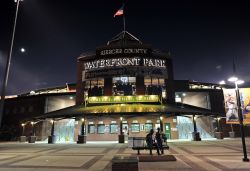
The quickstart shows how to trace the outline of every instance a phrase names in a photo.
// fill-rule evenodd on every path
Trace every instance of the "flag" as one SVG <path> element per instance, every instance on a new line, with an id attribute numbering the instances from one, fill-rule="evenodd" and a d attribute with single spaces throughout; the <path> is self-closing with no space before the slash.
<path id="1" fill-rule="evenodd" d="M 114 17 L 119 16 L 124 14 L 123 10 L 124 11 L 123 9 L 124 7 L 124 4 L 114 15 Z"/>

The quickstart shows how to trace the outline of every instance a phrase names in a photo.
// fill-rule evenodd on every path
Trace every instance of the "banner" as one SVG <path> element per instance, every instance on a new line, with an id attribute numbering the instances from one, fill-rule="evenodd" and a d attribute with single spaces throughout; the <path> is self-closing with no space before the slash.
<path id="1" fill-rule="evenodd" d="M 223 90 L 224 94 L 225 105 L 226 119 L 226 123 L 229 124 L 238 124 L 238 119 L 237 102 L 235 89 L 225 89 Z"/>
<path id="2" fill-rule="evenodd" d="M 241 104 L 243 117 L 244 121 L 244 124 L 250 124 L 250 88 L 241 88 L 240 90 L 240 94 Z"/>
<path id="3" fill-rule="evenodd" d="M 225 105 L 226 119 L 226 123 L 229 124 L 239 124 L 238 112 L 236 94 L 235 89 L 225 89 L 223 90 L 224 94 Z M 250 88 L 241 88 L 240 90 L 239 88 L 240 96 L 240 100 L 244 124 L 250 124 Z"/>

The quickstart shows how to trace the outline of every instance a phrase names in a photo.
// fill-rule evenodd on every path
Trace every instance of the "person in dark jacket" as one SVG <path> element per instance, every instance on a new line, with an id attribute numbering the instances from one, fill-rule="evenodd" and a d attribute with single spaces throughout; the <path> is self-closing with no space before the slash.
<path id="1" fill-rule="evenodd" d="M 157 144 L 158 147 L 161 152 L 161 154 L 164 154 L 163 143 L 162 145 L 163 138 L 160 128 L 157 128 L 156 136 L 155 136 Z"/>
<path id="2" fill-rule="evenodd" d="M 148 134 L 147 134 L 146 138 L 146 142 L 148 147 L 150 151 L 150 155 L 152 155 L 152 150 L 154 146 L 155 146 L 157 150 L 157 154 L 160 155 L 159 149 L 157 144 L 155 142 L 153 134 L 154 134 L 154 130 L 152 128 Z"/>

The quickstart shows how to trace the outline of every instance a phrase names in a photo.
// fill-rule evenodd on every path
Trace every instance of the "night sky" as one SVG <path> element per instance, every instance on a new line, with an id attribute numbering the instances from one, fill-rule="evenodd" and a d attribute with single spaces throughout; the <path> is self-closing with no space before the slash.
<path id="1" fill-rule="evenodd" d="M 245 1 L 234 1 L 234 3 L 219 1 L 197 1 L 185 0 L 181 1 L 175 0 L 127 0 L 125 8 L 127 31 L 135 36 L 145 43 L 151 44 L 153 48 L 161 50 L 165 52 L 171 51 L 174 64 L 174 73 L 175 79 L 186 79 L 205 82 L 217 83 L 223 79 L 227 79 L 233 72 L 232 65 L 233 57 L 237 58 L 236 62 L 238 73 L 243 80 L 250 82 L 250 5 Z M 76 61 L 78 56 L 84 52 L 94 52 L 96 47 L 107 43 L 107 41 L 122 31 L 122 17 L 113 18 L 114 13 L 122 6 L 123 0 L 25 0 L 21 4 L 18 19 L 9 80 L 7 90 L 7 94 L 18 94 L 30 91 L 36 89 L 63 85 L 76 82 Z M 0 81 L 2 85 L 3 71 L 9 47 L 14 18 L 15 8 L 15 3 L 11 0 L 1 0 L 0 11 Z M 26 53 L 21 53 L 20 48 L 26 48 Z"/>

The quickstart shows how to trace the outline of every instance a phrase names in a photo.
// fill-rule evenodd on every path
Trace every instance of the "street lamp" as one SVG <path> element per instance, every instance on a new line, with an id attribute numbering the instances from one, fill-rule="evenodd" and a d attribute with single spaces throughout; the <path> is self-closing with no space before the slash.
<path id="1" fill-rule="evenodd" d="M 23 123 L 21 124 L 22 128 L 22 132 L 21 136 L 24 136 L 25 124 Z"/>
<path id="2" fill-rule="evenodd" d="M 34 127 L 35 122 L 31 121 L 32 129 L 32 135 L 30 136 L 35 136 L 35 132 Z"/>
<path id="3" fill-rule="evenodd" d="M 163 118 L 164 117 L 160 116 L 160 129 L 162 133 L 163 131 L 163 121 L 162 123 Z"/>
<path id="4" fill-rule="evenodd" d="M 85 144 L 86 142 L 86 137 L 87 139 L 86 133 L 85 124 L 86 120 L 85 117 L 82 117 L 81 120 L 81 131 L 79 136 L 78 134 L 78 139 L 77 144 Z"/>
<path id="5" fill-rule="evenodd" d="M 123 133 L 122 125 L 123 117 L 120 117 L 120 135 L 124 134 Z"/>
<path id="6" fill-rule="evenodd" d="M 125 141 L 123 130 L 123 117 L 120 117 L 120 134 L 118 136 L 118 142 L 120 143 L 124 143 Z"/>
<path id="7" fill-rule="evenodd" d="M 243 161 L 245 162 L 249 162 L 249 159 L 247 158 L 247 154 L 245 140 L 245 135 L 244 130 L 243 119 L 241 107 L 240 96 L 238 86 L 239 84 L 243 84 L 244 82 L 243 80 L 239 80 L 237 77 L 233 76 L 228 79 L 228 81 L 233 82 L 234 82 L 235 86 L 236 95 L 238 116 L 239 120 L 240 128 L 242 143 L 243 152 L 244 156 Z"/>
<path id="8" fill-rule="evenodd" d="M 2 87 L 1 93 L 0 110 L 0 128 L 2 124 L 3 111 L 4 107 L 5 95 L 5 90 L 7 86 L 9 74 L 10 64 L 11 63 L 12 51 L 14 42 L 15 34 L 16 24 L 18 13 L 18 12 L 20 1 L 24 1 L 22 0 L 15 0 L 16 4 L 17 3 L 16 7 L 16 11 L 14 20 L 14 24 L 13 28 L 11 41 L 9 53 L 7 59 L 4 75 L 4 77 Z"/>
<path id="9" fill-rule="evenodd" d="M 85 119 L 83 118 L 80 120 L 82 121 L 81 128 L 81 134 L 82 136 L 85 135 Z"/>

